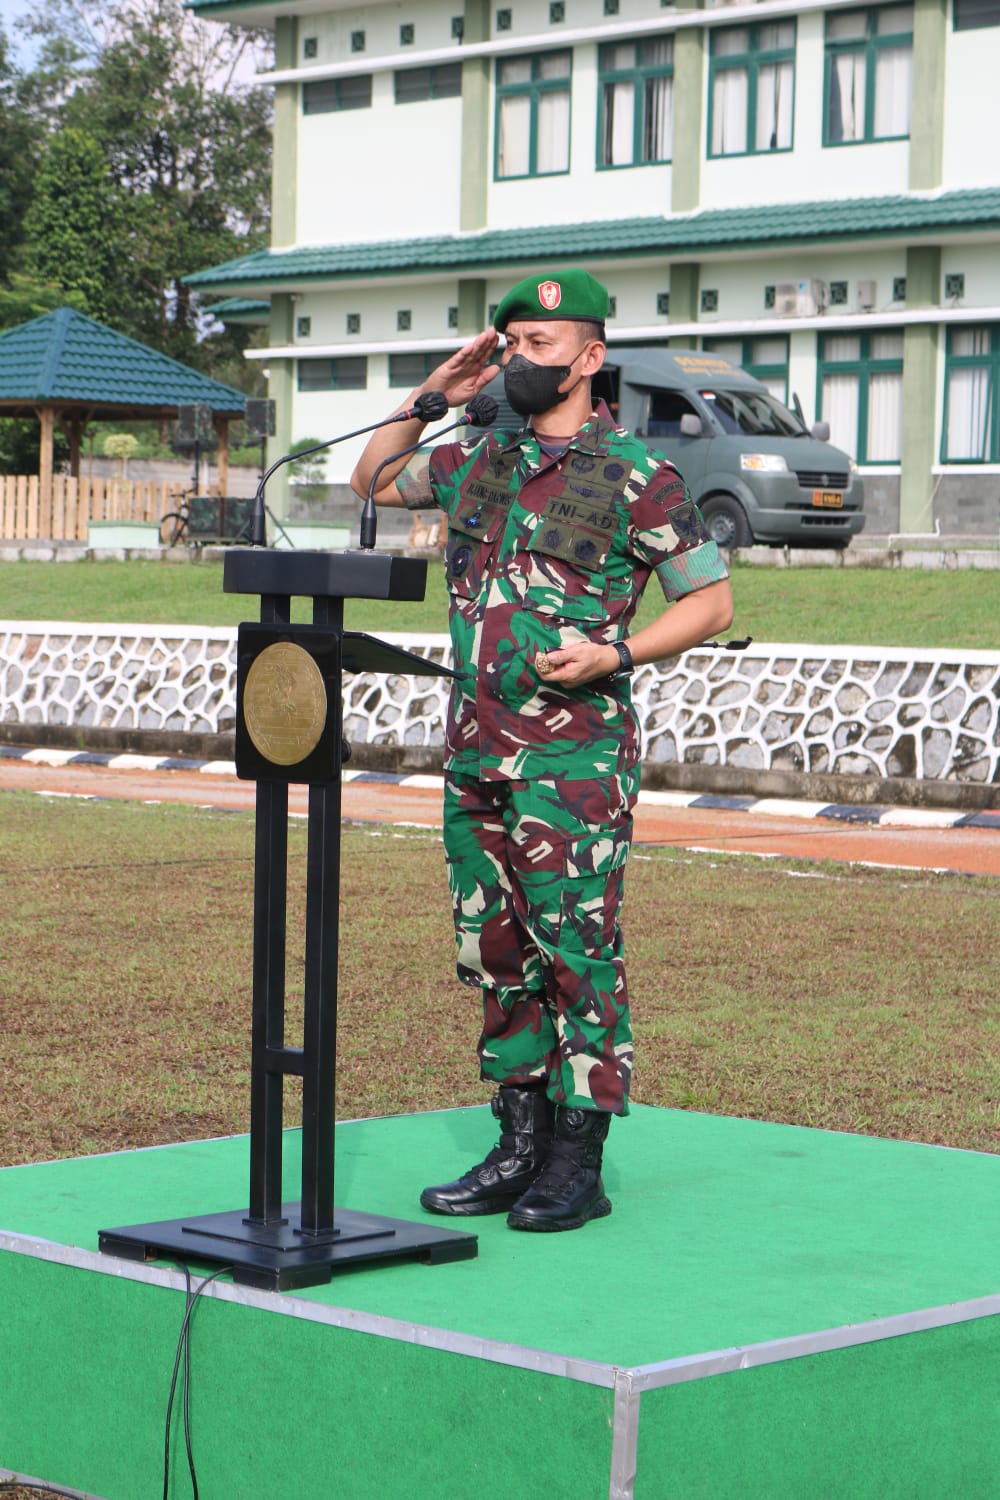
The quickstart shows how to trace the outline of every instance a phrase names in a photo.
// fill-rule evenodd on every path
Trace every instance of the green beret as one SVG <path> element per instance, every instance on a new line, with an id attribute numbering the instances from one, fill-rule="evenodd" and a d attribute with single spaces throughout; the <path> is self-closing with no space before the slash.
<path id="1" fill-rule="evenodd" d="M 514 286 L 499 304 L 492 324 L 501 334 L 510 322 L 554 319 L 604 322 L 609 312 L 609 295 L 607 289 L 584 269 L 569 269 L 564 271 L 525 278 Z"/>

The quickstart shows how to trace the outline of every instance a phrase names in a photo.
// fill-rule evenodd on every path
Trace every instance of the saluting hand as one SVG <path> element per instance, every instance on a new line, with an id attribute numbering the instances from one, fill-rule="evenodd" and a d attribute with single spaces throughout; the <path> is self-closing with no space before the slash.
<path id="1" fill-rule="evenodd" d="M 485 364 L 498 345 L 499 335 L 492 329 L 479 335 L 436 368 L 419 387 L 420 392 L 439 391 L 444 393 L 451 407 L 467 404 L 499 371 L 499 364 Z"/>

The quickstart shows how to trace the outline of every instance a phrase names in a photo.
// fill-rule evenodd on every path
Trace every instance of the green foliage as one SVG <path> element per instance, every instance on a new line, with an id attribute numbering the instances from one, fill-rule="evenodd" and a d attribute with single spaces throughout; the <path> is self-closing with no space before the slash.
<path id="1" fill-rule="evenodd" d="M 115 316 L 115 301 L 121 277 L 118 197 L 108 177 L 103 150 L 95 137 L 70 126 L 57 133 L 49 142 L 36 179 L 35 196 L 25 222 L 28 266 L 41 280 L 66 292 L 77 292 L 83 301 L 82 311 L 105 323 Z"/>
<path id="2" fill-rule="evenodd" d="M 25 213 L 31 198 L 36 149 L 31 120 L 18 95 L 16 75 L 8 60 L 6 35 L 0 28 L 0 288 L 12 270 L 23 232 L 22 225 Z"/>
<path id="3" fill-rule="evenodd" d="M 0 284 L 0 329 L 12 327 L 65 306 L 86 312 L 86 299 L 83 293 L 75 289 L 68 291 L 50 283 L 44 283 L 23 272 L 12 272 L 7 286 Z"/>
<path id="4" fill-rule="evenodd" d="M 42 45 L 37 62 L 10 93 L 20 122 L 29 122 L 40 158 L 33 204 L 26 218 L 19 252 L 24 268 L 86 298 L 86 310 L 121 331 L 232 384 L 254 388 L 262 377 L 246 369 L 240 357 L 252 334 L 244 329 L 204 337 L 204 320 L 183 276 L 212 263 L 237 256 L 266 243 L 270 199 L 270 92 L 243 81 L 251 52 L 263 60 L 264 36 L 193 18 L 180 0 L 48 0 L 28 27 Z M 3 205 L 5 148 L 0 144 L 0 209 Z M 5 123 L 3 73 L 0 69 L 0 127 Z M 0 282 L 4 275 L 3 231 L 0 227 Z"/>
<path id="5" fill-rule="evenodd" d="M 325 473 L 327 453 L 313 453 L 308 457 L 297 459 L 288 465 L 290 474 L 295 484 L 295 492 L 297 497 L 305 501 L 317 501 L 326 498 L 326 486 Z M 292 446 L 290 452 L 299 453 L 317 446 L 322 440 L 308 437 L 297 440 Z"/>

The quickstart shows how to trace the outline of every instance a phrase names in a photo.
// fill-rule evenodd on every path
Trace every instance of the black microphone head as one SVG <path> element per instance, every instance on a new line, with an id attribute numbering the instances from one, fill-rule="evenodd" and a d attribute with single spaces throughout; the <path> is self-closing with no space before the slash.
<path id="1" fill-rule="evenodd" d="M 445 415 L 449 408 L 447 399 L 443 392 L 433 391 L 419 395 L 415 401 L 412 408 L 413 414 L 425 421 L 437 420 Z"/>
<path id="2" fill-rule="evenodd" d="M 481 391 L 467 404 L 466 415 L 472 425 L 481 426 L 489 426 L 495 421 L 499 411 L 499 404 L 493 397 Z"/>

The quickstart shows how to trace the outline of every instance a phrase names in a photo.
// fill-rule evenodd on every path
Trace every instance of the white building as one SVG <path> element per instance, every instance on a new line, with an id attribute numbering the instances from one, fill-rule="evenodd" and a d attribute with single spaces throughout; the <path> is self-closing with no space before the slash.
<path id="1" fill-rule="evenodd" d="M 275 134 L 272 248 L 194 275 L 197 288 L 270 306 L 266 365 L 279 419 L 275 453 L 300 436 L 328 436 L 376 420 L 460 340 L 488 325 L 491 310 L 514 280 L 537 269 L 584 264 L 607 283 L 614 299 L 608 341 L 723 349 L 831 428 L 865 473 L 869 531 L 997 533 L 1000 519 L 1000 0 L 932 0 L 870 5 L 823 0 L 689 7 L 661 0 L 464 0 L 190 0 L 198 16 L 276 29 Z M 334 449 L 328 477 L 345 482 L 361 444 Z"/>

